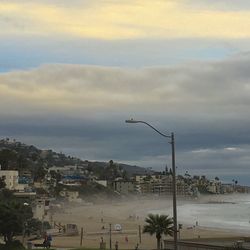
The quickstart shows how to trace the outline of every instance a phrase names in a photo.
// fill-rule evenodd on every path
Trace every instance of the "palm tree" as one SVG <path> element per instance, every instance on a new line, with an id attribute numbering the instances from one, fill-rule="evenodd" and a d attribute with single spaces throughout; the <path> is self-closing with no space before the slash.
<path id="1" fill-rule="evenodd" d="M 160 248 L 160 242 L 163 234 L 167 236 L 168 235 L 173 236 L 174 229 L 173 224 L 173 219 L 168 216 L 169 215 L 149 214 L 147 218 L 145 219 L 146 225 L 144 225 L 143 232 L 144 233 L 148 233 L 151 235 L 155 234 L 156 235 L 157 243 L 157 249 L 159 250 Z"/>

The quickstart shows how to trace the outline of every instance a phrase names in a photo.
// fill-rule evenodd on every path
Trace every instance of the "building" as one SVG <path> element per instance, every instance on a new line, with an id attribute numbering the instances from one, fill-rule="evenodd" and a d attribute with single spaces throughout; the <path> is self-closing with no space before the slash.
<path id="1" fill-rule="evenodd" d="M 10 190 L 16 190 L 18 187 L 18 171 L 14 170 L 0 170 L 0 177 L 3 177 L 6 184 L 6 188 Z"/>
<path id="2" fill-rule="evenodd" d="M 109 185 L 113 190 L 121 194 L 126 194 L 133 193 L 135 190 L 135 186 L 133 181 L 117 180 L 112 182 Z"/>
<path id="3" fill-rule="evenodd" d="M 35 206 L 33 208 L 33 218 L 35 218 L 41 221 L 47 221 L 51 223 L 52 223 L 52 215 L 50 207 L 50 199 L 36 199 L 35 204 Z"/>
<path id="4" fill-rule="evenodd" d="M 107 180 L 94 180 L 95 182 L 105 187 L 107 187 L 108 183 L 107 184 Z"/>
<path id="5" fill-rule="evenodd" d="M 213 194 L 220 194 L 221 192 L 221 183 L 217 181 L 211 180 L 207 186 L 207 191 Z"/>
<path id="6" fill-rule="evenodd" d="M 80 186 L 87 183 L 88 179 L 87 177 L 80 175 L 76 174 L 78 175 L 65 175 L 63 176 L 61 181 L 59 183 L 64 185 L 67 186 Z"/>
<path id="7" fill-rule="evenodd" d="M 136 176 L 135 178 L 136 182 L 135 185 L 135 189 L 137 193 L 145 194 L 149 194 L 168 195 L 172 195 L 173 191 L 172 175 L 165 175 L 161 174 L 163 175 L 142 176 Z M 186 196 L 186 195 L 190 195 L 190 186 L 186 183 L 184 179 L 180 178 L 176 178 L 176 189 L 177 195 Z"/>
<path id="8" fill-rule="evenodd" d="M 67 199 L 68 202 L 81 202 L 82 200 L 79 196 L 79 192 L 77 191 L 71 191 L 64 189 L 66 190 L 62 190 L 60 193 L 60 197 L 61 196 Z"/>

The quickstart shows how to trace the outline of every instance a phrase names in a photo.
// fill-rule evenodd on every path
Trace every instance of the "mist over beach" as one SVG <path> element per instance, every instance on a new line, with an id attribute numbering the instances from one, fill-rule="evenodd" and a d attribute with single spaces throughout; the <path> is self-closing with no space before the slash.
<path id="1" fill-rule="evenodd" d="M 78 228 L 83 228 L 84 232 L 84 246 L 98 247 L 101 237 L 108 243 L 109 239 L 109 226 L 111 223 L 112 229 L 112 238 L 113 242 L 118 241 L 122 249 L 133 248 L 139 241 L 138 229 L 139 225 L 143 226 L 145 217 L 150 213 L 166 214 L 172 216 L 172 197 L 151 197 L 143 198 L 126 198 L 122 200 L 102 200 L 95 203 L 82 205 L 66 206 L 64 212 L 55 214 L 53 218 L 54 220 L 63 224 L 69 223 L 73 223 L 77 224 Z M 181 239 L 198 238 L 227 237 L 241 235 L 248 235 L 250 228 L 249 219 L 250 195 L 239 195 L 204 195 L 197 199 L 185 198 L 178 197 L 178 223 L 184 224 L 181 233 Z M 79 236 L 73 237 L 63 237 L 55 238 L 55 245 L 62 246 L 62 245 L 75 246 L 79 245 Z M 147 249 L 155 247 L 155 237 L 147 234 L 142 234 L 142 242 L 139 247 Z M 121 225 L 122 231 L 116 231 L 114 227 L 117 224 Z M 128 237 L 128 242 L 125 242 L 125 237 Z"/>

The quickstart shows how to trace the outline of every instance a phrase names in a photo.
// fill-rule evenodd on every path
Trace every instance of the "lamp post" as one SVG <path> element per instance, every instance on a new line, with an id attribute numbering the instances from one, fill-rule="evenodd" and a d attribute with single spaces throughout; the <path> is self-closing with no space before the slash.
<path id="1" fill-rule="evenodd" d="M 174 233 L 174 249 L 177 250 L 177 230 L 178 232 L 177 225 L 177 213 L 176 194 L 176 175 L 175 156 L 175 140 L 173 131 L 171 134 L 164 134 L 158 130 L 148 123 L 144 121 L 130 119 L 125 121 L 127 123 L 141 123 L 146 125 L 151 128 L 156 132 L 162 136 L 170 139 L 170 142 L 172 151 L 172 180 L 173 198 L 173 215 Z"/>
<path id="2" fill-rule="evenodd" d="M 110 222 L 109 227 L 109 239 L 110 243 L 109 241 L 110 246 L 110 250 L 112 250 L 112 237 L 111 239 L 112 235 L 112 229 L 111 228 L 112 224 Z"/>

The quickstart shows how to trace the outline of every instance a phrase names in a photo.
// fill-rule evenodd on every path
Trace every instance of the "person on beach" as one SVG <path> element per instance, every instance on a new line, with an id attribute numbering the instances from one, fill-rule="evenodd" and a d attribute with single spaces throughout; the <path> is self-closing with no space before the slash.
<path id="1" fill-rule="evenodd" d="M 43 239 L 44 237 L 43 245 L 46 246 L 47 245 L 48 237 L 46 232 L 45 231 L 44 235 Z"/>
<path id="2" fill-rule="evenodd" d="M 118 241 L 116 241 L 115 246 L 115 250 L 118 250 Z"/>
<path id="3" fill-rule="evenodd" d="M 129 237 L 125 236 L 125 242 L 128 243 L 128 238 Z"/>
<path id="4" fill-rule="evenodd" d="M 49 248 L 51 247 L 52 237 L 50 233 L 47 238 L 47 240 Z"/>

